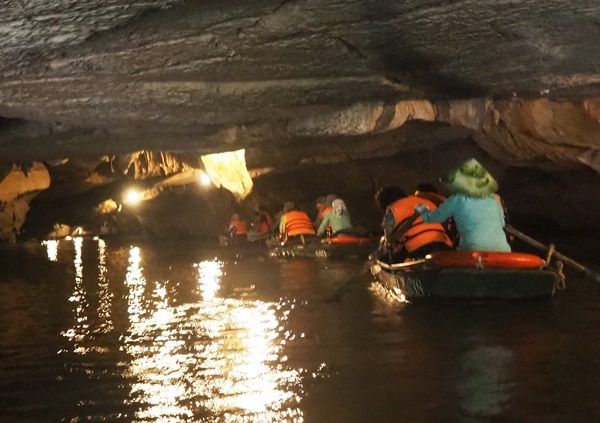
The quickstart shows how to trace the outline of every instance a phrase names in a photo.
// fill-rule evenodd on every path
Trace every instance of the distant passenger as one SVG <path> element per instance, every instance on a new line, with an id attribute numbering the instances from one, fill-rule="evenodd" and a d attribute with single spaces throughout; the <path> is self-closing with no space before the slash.
<path id="1" fill-rule="evenodd" d="M 349 212 L 343 200 L 339 199 L 335 199 L 332 203 L 332 211 L 325 216 L 318 228 L 317 232 L 317 236 L 322 236 L 326 234 L 331 236 L 334 236 L 343 231 L 351 229 L 352 225 Z M 328 234 L 327 233 L 329 229 L 330 233 Z"/>
<path id="2" fill-rule="evenodd" d="M 445 178 L 445 182 L 453 193 L 436 211 L 424 203 L 415 207 L 422 215 L 424 222 L 443 222 L 450 218 L 454 219 L 460 238 L 458 249 L 465 251 L 484 251 L 511 252 L 504 230 L 505 223 L 504 212 L 499 199 L 493 193 L 498 190 L 498 184 L 491 174 L 475 159 L 470 159 L 453 171 Z"/>
<path id="3" fill-rule="evenodd" d="M 248 225 L 246 221 L 242 220 L 237 213 L 232 215 L 227 231 L 231 238 L 239 238 L 246 237 L 248 230 Z"/>
<path id="4" fill-rule="evenodd" d="M 399 234 L 394 231 L 414 215 L 416 205 L 425 204 L 434 211 L 436 208 L 435 204 L 428 200 L 412 195 L 407 195 L 399 186 L 389 186 L 379 190 L 376 195 L 376 201 L 381 209 L 385 211 L 382 227 L 384 231 L 387 252 L 391 255 L 392 262 L 401 262 L 408 258 L 417 258 L 422 257 L 431 252 L 441 250 L 448 250 L 452 248 L 452 243 L 445 231 L 443 226 L 437 223 L 424 223 L 421 218 L 416 219 L 404 234 Z"/>
<path id="5" fill-rule="evenodd" d="M 273 218 L 266 207 L 263 205 L 261 205 L 256 212 L 256 218 L 252 225 L 252 230 L 248 232 L 247 236 L 249 241 L 257 241 L 265 239 L 269 236 L 273 222 Z"/>
<path id="6" fill-rule="evenodd" d="M 285 242 L 292 238 L 300 240 L 304 245 L 305 241 L 305 237 L 316 235 L 309 216 L 304 212 L 297 209 L 294 203 L 290 201 L 284 204 L 283 213 L 280 219 L 279 227 L 280 241 Z"/>
<path id="7" fill-rule="evenodd" d="M 332 210 L 331 207 L 327 207 L 326 204 L 326 197 L 319 197 L 315 200 L 314 204 L 317 211 L 317 214 L 314 223 L 314 227 L 318 228 L 323 220 L 324 216 Z"/>

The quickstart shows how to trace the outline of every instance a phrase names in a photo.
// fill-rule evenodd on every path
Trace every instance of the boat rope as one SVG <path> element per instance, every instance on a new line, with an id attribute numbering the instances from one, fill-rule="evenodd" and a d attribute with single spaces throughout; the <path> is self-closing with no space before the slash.
<path id="1" fill-rule="evenodd" d="M 562 261 L 557 261 L 556 266 L 556 270 L 559 277 L 559 281 L 557 285 L 557 289 L 560 290 L 564 290 L 566 286 L 566 277 L 563 270 L 564 269 L 564 265 Z"/>
<path id="2" fill-rule="evenodd" d="M 550 244 L 548 248 L 548 249 L 545 261 L 547 266 L 549 265 L 552 257 L 555 251 L 555 246 L 554 244 Z"/>

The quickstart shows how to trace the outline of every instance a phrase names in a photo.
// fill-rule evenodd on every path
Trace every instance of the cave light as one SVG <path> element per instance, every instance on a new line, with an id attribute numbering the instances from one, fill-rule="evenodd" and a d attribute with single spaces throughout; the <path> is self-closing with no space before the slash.
<path id="1" fill-rule="evenodd" d="M 210 186 L 212 183 L 210 176 L 205 172 L 204 171 L 200 171 L 198 175 L 198 181 L 201 186 L 206 187 Z"/>
<path id="2" fill-rule="evenodd" d="M 124 192 L 123 197 L 123 202 L 128 205 L 131 206 L 135 206 L 139 204 L 142 200 L 142 195 L 140 191 L 134 188 L 130 188 Z"/>

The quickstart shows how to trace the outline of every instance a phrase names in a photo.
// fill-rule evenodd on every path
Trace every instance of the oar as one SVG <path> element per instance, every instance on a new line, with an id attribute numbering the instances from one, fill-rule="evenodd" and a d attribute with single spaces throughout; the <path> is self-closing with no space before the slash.
<path id="1" fill-rule="evenodd" d="M 328 297 L 325 301 L 329 303 L 339 301 L 351 287 L 355 283 L 362 279 L 363 276 L 369 271 L 372 258 L 379 254 L 379 247 L 369 254 L 369 259 L 364 263 L 362 268 L 355 276 L 345 283 L 337 288 L 332 295 Z M 401 238 L 410 228 L 416 220 L 420 217 L 420 213 L 416 212 L 405 220 L 402 224 L 395 228 L 393 232 L 390 235 L 390 242 Z"/>
<path id="2" fill-rule="evenodd" d="M 586 267 L 574 260 L 556 251 L 553 251 L 553 255 L 561 261 L 579 271 L 584 273 L 587 277 L 600 284 L 600 274 Z M 548 251 L 550 247 L 534 239 L 511 226 L 507 225 L 505 228 L 506 232 L 536 248 L 541 250 Z"/>

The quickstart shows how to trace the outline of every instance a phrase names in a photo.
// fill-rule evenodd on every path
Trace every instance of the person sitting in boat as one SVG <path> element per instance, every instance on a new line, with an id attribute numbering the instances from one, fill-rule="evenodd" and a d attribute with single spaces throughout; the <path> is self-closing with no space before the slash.
<path id="1" fill-rule="evenodd" d="M 322 235 L 334 236 L 342 231 L 348 230 L 352 228 L 350 216 L 344 201 L 338 198 L 332 201 L 332 211 L 325 216 L 318 228 L 317 232 L 317 236 L 321 237 Z"/>
<path id="2" fill-rule="evenodd" d="M 237 239 L 246 238 L 248 231 L 248 223 L 240 218 L 239 214 L 235 213 L 231 217 L 227 232 L 230 238 Z"/>
<path id="3" fill-rule="evenodd" d="M 257 241 L 265 239 L 269 236 L 273 222 L 273 218 L 266 207 L 261 204 L 256 212 L 256 218 L 252 225 L 252 230 L 248 232 L 247 236 L 249 241 Z"/>
<path id="4" fill-rule="evenodd" d="M 432 210 L 436 209 L 435 204 L 428 200 L 412 195 L 407 195 L 399 186 L 388 186 L 379 190 L 374 198 L 381 209 L 385 211 L 382 227 L 384 231 L 385 249 L 389 259 L 393 262 L 401 262 L 409 258 L 420 258 L 433 251 L 446 250 L 452 249 L 452 243 L 443 226 L 438 223 L 424 223 L 421 218 L 416 219 L 403 234 L 396 233 L 396 229 L 412 218 L 415 212 L 415 207 L 420 204 L 425 204 Z"/>
<path id="5" fill-rule="evenodd" d="M 326 214 L 330 212 L 331 212 L 331 207 L 327 207 L 326 204 L 326 197 L 322 196 L 317 198 L 314 203 L 317 213 L 314 223 L 313 222 L 314 227 L 318 228 L 323 220 L 325 215 Z"/>
<path id="6" fill-rule="evenodd" d="M 433 184 L 429 183 L 419 183 L 416 188 L 416 190 L 414 193 L 415 196 L 426 199 L 432 202 L 437 206 L 438 206 L 446 200 L 446 197 L 440 194 L 437 189 Z"/>
<path id="7" fill-rule="evenodd" d="M 494 194 L 498 189 L 498 184 L 491 174 L 475 159 L 470 159 L 446 176 L 445 183 L 454 194 L 450 197 L 435 210 L 425 203 L 415 207 L 425 222 L 443 222 L 450 218 L 454 219 L 460 238 L 458 249 L 464 251 L 477 251 L 510 252 L 511 248 L 507 241 L 504 229 L 505 223 L 504 212 L 497 198 Z"/>
<path id="8" fill-rule="evenodd" d="M 316 234 L 309 216 L 304 212 L 297 209 L 294 203 L 289 201 L 284 204 L 283 213 L 280 219 L 279 228 L 280 241 L 284 243 L 291 239 L 298 239 L 303 245 L 305 242 L 305 238 L 308 236 L 313 236 Z"/>

